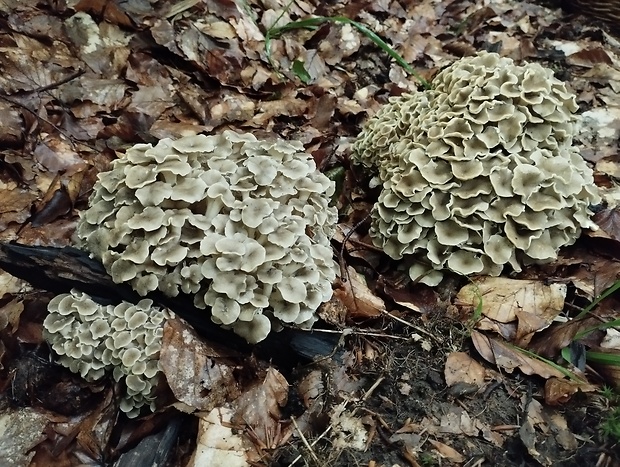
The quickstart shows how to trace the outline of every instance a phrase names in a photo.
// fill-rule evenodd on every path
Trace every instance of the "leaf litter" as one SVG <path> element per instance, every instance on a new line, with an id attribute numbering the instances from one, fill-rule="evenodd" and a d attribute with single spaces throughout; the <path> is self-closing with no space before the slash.
<path id="1" fill-rule="evenodd" d="M 60 372 L 47 358 L 40 328 L 49 296 L 4 273 L 0 274 L 0 358 L 1 419 L 6 421 L 2 445 L 14 465 L 102 465 L 130 453 L 139 454 L 143 440 L 167 429 L 175 419 L 186 422 L 166 461 L 171 465 L 419 465 L 423 463 L 512 465 L 533 462 L 543 465 L 612 465 L 614 444 L 596 431 L 603 413 L 588 396 L 602 384 L 619 386 L 617 325 L 605 327 L 619 318 L 614 295 L 601 298 L 586 317 L 573 318 L 619 279 L 618 208 L 611 203 L 594 217 L 601 229 L 564 251 L 555 263 L 526 269 L 518 276 L 449 281 L 439 290 L 408 282 L 368 239 L 365 219 L 375 196 L 349 162 L 350 145 L 364 119 L 374 114 L 387 98 L 419 87 L 410 71 L 427 80 L 449 61 L 484 48 L 552 66 L 577 94 L 584 118 L 578 142 L 583 156 L 595 165 L 597 184 L 612 191 L 619 176 L 617 143 L 620 135 L 620 43 L 617 35 L 582 17 L 571 17 L 545 3 L 461 1 L 377 2 L 256 1 L 110 2 L 84 0 L 52 3 L 0 1 L 3 34 L 0 43 L 0 239 L 31 245 L 69 246 L 78 213 L 84 207 L 97 173 L 133 143 L 229 128 L 300 139 L 322 168 L 344 174 L 337 201 L 342 220 L 336 240 L 344 273 L 334 301 L 323 307 L 324 331 L 343 335 L 331 354 L 280 368 L 202 337 L 178 318 L 169 322 L 161 358 L 166 381 L 159 390 L 160 411 L 136 424 L 117 416 L 114 384 L 89 385 L 64 372 L 58 380 L 49 375 Z M 378 34 L 405 62 L 396 62 L 366 31 Z M 58 407 L 70 400 L 81 400 L 69 415 L 58 413 Z M 40 395 L 51 391 L 58 399 L 56 407 Z"/>

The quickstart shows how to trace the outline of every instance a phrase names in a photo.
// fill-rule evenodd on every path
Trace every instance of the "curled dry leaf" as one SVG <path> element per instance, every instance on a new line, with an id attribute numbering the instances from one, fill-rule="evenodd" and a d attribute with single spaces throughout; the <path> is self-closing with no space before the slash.
<path id="1" fill-rule="evenodd" d="M 33 227 L 38 227 L 51 222 L 70 213 L 81 191 L 81 183 L 85 173 L 84 170 L 79 169 L 75 171 L 72 170 L 63 174 L 57 174 L 49 187 L 42 200 L 36 204 L 34 213 L 31 219 L 31 223 Z"/>
<path id="2" fill-rule="evenodd" d="M 445 367 L 444 374 L 446 380 L 446 384 L 450 387 L 458 383 L 464 383 L 473 384 L 480 388 L 484 384 L 486 369 L 465 352 L 453 352 L 448 355 Z"/>
<path id="3" fill-rule="evenodd" d="M 246 390 L 234 401 L 235 413 L 232 421 L 239 426 L 247 426 L 249 435 L 259 449 L 275 449 L 285 441 L 281 427 L 281 408 L 286 404 L 288 397 L 288 382 L 275 368 L 271 367 L 267 369 L 264 379 Z"/>
<path id="4" fill-rule="evenodd" d="M 545 394 L 545 402 L 550 405 L 562 405 L 569 401 L 575 393 L 579 391 L 584 392 L 591 392 L 596 390 L 596 386 L 569 380 L 552 377 L 546 381 L 544 390 Z"/>
<path id="5" fill-rule="evenodd" d="M 213 344 L 204 342 L 186 322 L 178 318 L 166 320 L 160 356 L 160 365 L 168 383 L 175 397 L 180 401 L 193 409 L 207 411 L 219 406 L 236 398 L 241 394 L 234 372 L 237 366 L 234 360 L 227 359 L 232 353 L 218 348 Z"/>
<path id="6" fill-rule="evenodd" d="M 472 312 L 482 300 L 482 315 L 505 324 L 517 320 L 518 324 L 516 336 L 516 345 L 525 346 L 531 339 L 534 333 L 546 328 L 558 315 L 563 310 L 566 293 L 566 285 L 557 283 L 546 285 L 540 281 L 507 279 L 502 277 L 482 277 L 463 287 L 457 295 L 455 304 L 464 307 L 470 308 Z"/>
<path id="7" fill-rule="evenodd" d="M 598 318 L 590 317 L 589 318 L 578 320 L 573 320 L 563 323 L 555 323 L 542 333 L 534 338 L 528 347 L 528 349 L 539 355 L 549 359 L 555 358 L 562 349 L 570 345 L 576 335 L 581 332 L 596 327 L 600 322 Z"/>
<path id="8" fill-rule="evenodd" d="M 348 265 L 347 270 L 347 281 L 342 283 L 334 292 L 334 296 L 340 300 L 348 309 L 349 317 L 355 319 L 360 319 L 377 317 L 386 311 L 385 302 L 370 290 L 366 282 L 365 278 L 352 267 Z"/>
<path id="9" fill-rule="evenodd" d="M 560 371 L 545 363 L 529 356 L 519 351 L 514 347 L 510 345 L 488 337 L 474 330 L 471 337 L 476 349 L 483 358 L 491 363 L 495 364 L 510 374 L 517 368 L 527 375 L 536 374 L 544 378 L 548 378 L 552 377 L 563 378 L 564 376 Z"/>

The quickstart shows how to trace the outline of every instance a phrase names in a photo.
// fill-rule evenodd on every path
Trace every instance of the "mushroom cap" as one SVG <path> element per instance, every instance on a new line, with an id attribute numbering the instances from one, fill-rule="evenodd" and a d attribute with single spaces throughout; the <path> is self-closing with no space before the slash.
<path id="1" fill-rule="evenodd" d="M 117 305 L 101 305 L 85 294 L 74 289 L 69 293 L 54 297 L 48 304 L 49 313 L 43 324 L 43 336 L 59 356 L 59 363 L 90 381 L 98 380 L 111 371 L 116 381 L 124 381 L 127 387 L 121 406 L 131 416 L 136 416 L 144 403 L 154 401 L 152 389 L 156 386 L 160 376 L 158 358 L 161 347 L 164 323 L 170 316 L 168 312 L 152 306 L 152 300 L 142 300 L 136 305 L 124 301 Z"/>
<path id="2" fill-rule="evenodd" d="M 200 307 L 210 306 L 213 321 L 235 331 L 240 329 L 254 341 L 270 330 L 277 301 L 284 297 L 299 306 L 289 308 L 288 323 L 311 322 L 308 309 L 316 310 L 319 304 L 310 290 L 319 287 L 324 300 L 328 300 L 337 269 L 330 243 L 337 219 L 337 210 L 328 205 L 335 189 L 332 181 L 318 171 L 312 157 L 305 152 L 302 143 L 275 139 L 260 141 L 252 135 L 225 131 L 216 135 L 194 135 L 175 140 L 164 139 L 154 146 L 141 144 L 129 149 L 125 156 L 114 161 L 109 172 L 101 174 L 90 199 L 90 208 L 81 215 L 77 231 L 80 244 L 100 260 L 116 282 L 128 282 L 142 296 L 156 289 L 169 296 L 185 293 L 193 295 L 195 304 Z M 126 321 L 110 324 L 118 333 L 109 345 L 112 349 L 116 342 L 124 343 L 134 323 L 143 320 L 143 315 L 137 314 L 128 325 Z M 236 327 L 235 322 L 250 318 L 259 332 L 248 333 L 248 324 Z M 289 276 L 296 271 L 305 271 L 303 280 Z"/>
<path id="3" fill-rule="evenodd" d="M 383 189 L 371 213 L 372 221 L 370 233 L 374 243 L 392 257 L 409 263 L 411 279 L 435 283 L 438 275 L 431 277 L 425 264 L 438 271 L 448 269 L 461 274 L 500 274 L 504 265 L 520 268 L 519 264 L 553 260 L 561 246 L 572 244 L 584 228 L 595 228 L 589 207 L 601 201 L 591 171 L 572 145 L 577 107 L 575 97 L 549 70 L 537 64 L 516 65 L 512 60 L 492 53 L 482 52 L 475 56 L 461 59 L 441 71 L 433 81 L 433 90 L 394 97 L 368 121 L 353 146 L 353 160 L 380 178 Z"/>

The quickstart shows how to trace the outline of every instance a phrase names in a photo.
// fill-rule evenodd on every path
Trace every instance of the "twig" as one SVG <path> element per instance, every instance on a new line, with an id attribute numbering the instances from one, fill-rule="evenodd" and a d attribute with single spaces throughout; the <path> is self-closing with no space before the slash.
<path id="1" fill-rule="evenodd" d="M 369 218 L 371 214 L 369 212 L 363 219 L 359 221 L 353 226 L 349 230 L 344 236 L 338 257 L 340 267 L 341 271 L 341 281 L 346 284 L 347 280 L 348 272 L 346 271 L 346 267 L 344 259 L 344 255 L 346 244 L 349 240 L 353 233 Z"/>
<path id="2" fill-rule="evenodd" d="M 306 438 L 302 432 L 299 428 L 296 421 L 295 417 L 291 417 L 292 422 L 300 437 L 300 438 L 314 460 L 319 466 L 320 462 L 312 447 L 308 442 Z"/>
<path id="3" fill-rule="evenodd" d="M 32 115 L 37 119 L 45 123 L 55 129 L 59 134 L 63 136 L 75 146 L 78 144 L 82 145 L 91 149 L 96 149 L 91 145 L 78 141 L 77 144 L 71 136 L 67 134 L 55 124 L 47 119 L 41 116 L 35 111 L 6 94 L 0 92 L 0 99 L 5 101 L 24 110 Z M 83 75 L 86 72 L 83 70 L 79 70 L 58 81 L 31 90 L 23 91 L 27 94 L 37 93 L 37 94 L 54 89 L 75 79 Z"/>
<path id="4" fill-rule="evenodd" d="M 386 311 L 382 311 L 382 313 L 388 316 L 398 322 L 414 329 L 417 331 L 426 335 L 437 342 L 437 343 L 441 343 L 441 340 L 434 335 L 428 331 L 413 324 L 407 321 L 397 317 Z"/>
<path id="5" fill-rule="evenodd" d="M 314 446 L 324 437 L 332 430 L 333 426 L 330 424 L 321 435 L 320 435 L 309 445 L 312 447 Z M 289 467 L 290 467 L 297 463 L 302 457 L 301 453 L 289 464 Z"/>
<path id="6" fill-rule="evenodd" d="M 385 378 L 384 376 L 380 376 L 371 387 L 367 390 L 362 398 L 362 401 L 366 401 L 372 394 Z"/>
<path id="7" fill-rule="evenodd" d="M 37 93 L 44 92 L 49 90 L 54 89 L 75 79 L 85 74 L 85 70 L 79 70 L 75 72 L 58 81 L 30 90 L 23 90 L 23 92 L 27 93 Z M 0 91 L 0 97 L 8 97 L 10 94 L 2 93 Z M 11 100 L 8 101 L 11 102 Z"/>
<path id="8" fill-rule="evenodd" d="M 370 332 L 354 330 L 349 328 L 346 330 L 333 330 L 314 328 L 312 329 L 297 329 L 298 331 L 315 332 L 327 333 L 336 334 L 341 334 L 345 335 L 346 331 L 348 331 L 348 335 L 354 335 L 374 337 L 378 337 L 394 339 L 399 340 L 408 340 L 411 338 L 402 336 L 398 336 L 387 334 Z"/>

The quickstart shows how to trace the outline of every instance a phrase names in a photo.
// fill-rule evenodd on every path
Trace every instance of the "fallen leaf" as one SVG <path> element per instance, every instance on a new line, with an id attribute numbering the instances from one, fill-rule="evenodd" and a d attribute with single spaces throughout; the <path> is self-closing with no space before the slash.
<path id="1" fill-rule="evenodd" d="M 386 311 L 385 302 L 370 290 L 366 282 L 365 278 L 352 267 L 348 265 L 347 270 L 347 278 L 346 282 L 341 282 L 340 286 L 335 289 L 334 296 L 340 300 L 348 309 L 349 317 L 356 319 L 370 318 L 379 316 Z"/>
<path id="2" fill-rule="evenodd" d="M 246 389 L 232 404 L 235 411 L 232 421 L 238 426 L 247 426 L 252 435 L 252 439 L 259 444 L 260 449 L 275 449 L 282 443 L 281 430 L 281 408 L 285 405 L 288 398 L 288 381 L 275 368 L 270 367 L 261 381 Z"/>
<path id="3" fill-rule="evenodd" d="M 248 449 L 245 445 L 243 437 L 233 431 L 231 422 L 234 411 L 228 407 L 219 407 L 200 415 L 196 450 L 194 452 L 187 466 L 191 467 L 216 466 L 239 467 L 250 467 L 246 454 Z"/>
<path id="4" fill-rule="evenodd" d="M 444 376 L 448 387 L 452 386 L 458 383 L 464 383 L 473 384 L 481 388 L 484 382 L 486 372 L 483 366 L 478 363 L 465 352 L 453 352 L 448 355 L 444 371 Z"/>
<path id="5" fill-rule="evenodd" d="M 449 446 L 445 444 L 435 440 L 429 439 L 429 443 L 432 445 L 442 458 L 455 463 L 462 463 L 466 460 L 464 456 L 454 449 Z"/>
<path id="6" fill-rule="evenodd" d="M 576 381 L 552 377 L 546 381 L 544 390 L 545 392 L 545 402 L 550 405 L 562 405 L 569 401 L 576 392 L 591 392 L 597 390 L 596 386 Z"/>
<path id="7" fill-rule="evenodd" d="M 472 331 L 472 340 L 476 349 L 481 356 L 491 363 L 495 364 L 510 374 L 517 368 L 524 373 L 529 375 L 536 374 L 544 378 L 548 378 L 552 377 L 563 378 L 563 373 L 548 364 L 527 355 L 518 351 L 515 347 L 488 337 L 476 331 Z"/>
<path id="8" fill-rule="evenodd" d="M 547 327 L 563 311 L 567 285 L 558 283 L 547 285 L 539 281 L 527 280 L 517 280 L 500 277 L 482 277 L 465 286 L 458 292 L 455 302 L 457 306 L 465 307 L 472 312 L 481 301 L 481 309 L 484 316 L 502 323 L 508 323 L 517 320 L 518 324 L 515 339 L 517 345 L 524 346 L 530 341 L 534 333 Z"/>
<path id="9" fill-rule="evenodd" d="M 231 351 L 219 348 L 212 344 L 206 342 L 198 336 L 195 330 L 179 318 L 167 320 L 164 329 L 160 359 L 161 368 L 172 391 L 177 399 L 195 410 L 208 411 L 238 397 L 241 392 L 234 373 L 239 363 L 228 358 L 232 356 Z"/>
<path id="10" fill-rule="evenodd" d="M 471 436 L 478 436 L 480 430 L 477 425 L 476 420 L 471 418 L 467 411 L 460 407 L 452 406 L 448 413 L 441 416 L 439 431 L 442 433 L 446 433 Z"/>

